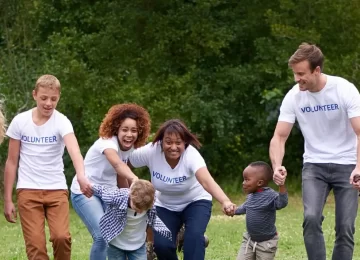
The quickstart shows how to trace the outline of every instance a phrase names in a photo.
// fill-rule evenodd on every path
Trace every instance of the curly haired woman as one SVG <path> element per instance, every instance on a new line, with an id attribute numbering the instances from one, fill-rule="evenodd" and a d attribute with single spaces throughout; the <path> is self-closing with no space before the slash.
<path id="1" fill-rule="evenodd" d="M 100 138 L 91 146 L 86 155 L 84 162 L 86 175 L 91 183 L 111 188 L 117 187 L 117 179 L 127 182 L 131 182 L 137 179 L 136 175 L 133 173 L 127 165 L 127 160 L 133 149 L 144 145 L 150 133 L 150 118 L 148 112 L 143 108 L 135 104 L 118 104 L 110 108 L 101 125 L 99 131 Z M 86 197 L 81 190 L 75 176 L 71 188 L 71 199 L 73 207 L 88 229 L 93 238 L 93 243 L 90 254 L 90 260 L 105 260 L 107 253 L 107 245 L 100 232 L 99 221 L 104 214 L 105 208 L 104 202 L 98 196 Z"/>

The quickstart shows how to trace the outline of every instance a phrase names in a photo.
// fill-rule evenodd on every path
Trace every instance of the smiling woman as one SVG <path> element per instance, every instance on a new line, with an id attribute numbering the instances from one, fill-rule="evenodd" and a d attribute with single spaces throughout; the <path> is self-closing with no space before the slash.
<path id="1" fill-rule="evenodd" d="M 128 181 L 131 182 L 137 178 L 127 165 L 127 160 L 133 149 L 144 145 L 145 141 L 148 137 L 150 132 L 150 118 L 148 112 L 143 108 L 135 104 L 119 104 L 111 107 L 102 122 L 99 131 L 100 138 L 91 146 L 84 159 L 86 176 L 92 184 L 100 185 L 107 188 L 113 188 L 117 187 L 117 177 L 128 185 Z M 89 198 L 83 194 L 76 177 L 74 177 L 71 189 L 71 199 L 73 207 L 88 229 L 93 238 L 93 243 L 90 254 L 90 260 L 105 260 L 107 253 L 107 245 L 100 232 L 100 219 L 104 215 L 105 207 L 103 200 L 95 195 Z"/>
<path id="2" fill-rule="evenodd" d="M 147 166 L 151 174 L 151 180 L 157 192 L 155 203 L 157 213 L 160 219 L 162 220 L 172 233 L 172 241 L 166 239 L 154 232 L 154 247 L 158 260 L 178 260 L 176 252 L 176 237 L 183 224 L 186 226 L 184 234 L 184 259 L 192 259 L 203 260 L 205 256 L 205 249 L 206 245 L 204 235 L 207 226 L 210 219 L 212 206 L 212 197 L 222 204 L 223 213 L 232 214 L 235 209 L 234 205 L 225 194 L 209 173 L 204 160 L 198 150 L 201 145 L 196 136 L 189 131 L 184 123 L 177 119 L 173 119 L 166 122 L 158 129 L 153 142 L 137 149 L 130 155 L 129 160 L 130 164 L 135 167 L 140 167 Z"/>

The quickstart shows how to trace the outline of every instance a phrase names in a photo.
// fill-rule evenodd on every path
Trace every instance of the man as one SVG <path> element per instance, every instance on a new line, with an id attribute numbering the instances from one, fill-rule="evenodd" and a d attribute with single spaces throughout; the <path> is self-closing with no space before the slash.
<path id="1" fill-rule="evenodd" d="M 322 229 L 323 218 L 322 213 L 326 199 L 330 191 L 333 190 L 336 206 L 335 212 L 336 218 L 335 230 L 336 236 L 332 259 L 351 260 L 353 255 L 355 229 L 354 225 L 358 207 L 358 190 L 360 186 L 360 181 L 354 180 L 354 176 L 360 174 L 360 148 L 359 144 L 360 132 L 360 94 L 354 85 L 343 78 L 322 74 L 324 57 L 321 51 L 317 46 L 303 43 L 289 59 L 289 64 L 294 74 L 294 78 L 297 84 L 287 93 L 281 105 L 279 119 L 270 146 L 270 156 L 274 172 L 274 182 L 279 185 L 283 183 L 287 173 L 282 164 L 285 151 L 285 143 L 296 119 L 299 124 L 305 140 L 304 164 L 302 171 L 302 196 L 304 208 L 303 234 L 308 260 L 326 260 L 325 244 Z"/>

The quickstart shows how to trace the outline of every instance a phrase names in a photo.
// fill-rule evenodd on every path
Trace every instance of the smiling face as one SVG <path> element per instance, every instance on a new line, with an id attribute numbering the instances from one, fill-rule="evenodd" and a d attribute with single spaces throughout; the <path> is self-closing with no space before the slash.
<path id="1" fill-rule="evenodd" d="M 40 113 L 40 115 L 46 118 L 50 117 L 55 109 L 60 98 L 60 93 L 59 89 L 53 88 L 44 87 L 40 87 L 35 90 L 33 90 L 33 97 L 36 102 L 37 106 L 37 109 Z"/>
<path id="2" fill-rule="evenodd" d="M 167 160 L 169 164 L 173 164 L 175 162 L 177 163 L 180 158 L 181 154 L 184 152 L 185 148 L 185 143 L 178 134 L 174 133 L 166 133 L 165 131 L 164 137 L 162 141 L 162 148 L 164 152 L 166 160 Z"/>
<path id="3" fill-rule="evenodd" d="M 264 176 L 257 171 L 260 170 L 256 167 L 247 166 L 243 172 L 243 189 L 246 194 L 254 193 L 255 191 L 263 186 L 264 182 L 265 181 L 261 178 Z"/>
<path id="4" fill-rule="evenodd" d="M 122 123 L 119 128 L 118 133 L 118 140 L 122 151 L 126 151 L 132 148 L 138 137 L 138 132 L 137 123 L 135 120 L 130 118 L 126 118 Z"/>
<path id="5" fill-rule="evenodd" d="M 318 66 L 312 71 L 311 72 L 309 60 L 305 60 L 298 63 L 292 64 L 291 67 L 294 75 L 294 79 L 299 85 L 300 92 L 301 91 L 307 91 L 307 90 L 311 92 L 318 91 L 318 86 L 320 79 L 321 74 L 321 70 L 319 66 Z"/>

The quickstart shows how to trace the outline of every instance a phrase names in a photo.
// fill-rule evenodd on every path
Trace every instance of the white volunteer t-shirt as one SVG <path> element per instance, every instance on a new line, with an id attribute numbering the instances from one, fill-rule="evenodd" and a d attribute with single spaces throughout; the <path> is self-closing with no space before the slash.
<path id="1" fill-rule="evenodd" d="M 109 243 L 114 246 L 123 250 L 131 251 L 139 249 L 145 242 L 146 238 L 147 219 L 148 219 L 146 210 L 145 211 L 135 216 L 135 212 L 132 208 L 128 208 L 127 213 L 127 222 L 123 231 Z"/>
<path id="2" fill-rule="evenodd" d="M 118 154 L 121 160 L 126 164 L 130 154 L 133 150 L 133 148 L 127 151 L 122 151 L 119 146 L 119 144 L 117 136 L 113 136 L 112 138 L 108 139 L 103 138 L 99 138 L 90 148 L 87 153 L 84 160 L 85 170 L 85 174 L 88 178 L 91 183 L 108 187 L 117 187 L 117 174 L 115 170 L 106 157 L 103 153 L 105 149 L 114 149 Z M 75 194 L 81 194 L 79 184 L 75 175 L 71 187 L 71 191 Z"/>
<path id="3" fill-rule="evenodd" d="M 212 200 L 212 196 L 207 192 L 198 181 L 195 174 L 199 169 L 206 166 L 205 162 L 201 155 L 193 146 L 189 145 L 181 156 L 180 160 L 176 167 L 172 169 L 166 160 L 163 152 L 160 143 L 154 144 L 150 143 L 145 146 L 134 150 L 129 159 L 130 163 L 135 167 L 141 167 L 146 166 L 149 168 L 151 176 L 151 181 L 156 190 L 156 198 L 155 205 L 163 207 L 173 211 L 181 211 L 189 204 L 194 201 L 205 199 L 206 200 Z"/>
<path id="4" fill-rule="evenodd" d="M 9 137 L 21 141 L 18 174 L 17 189 L 23 188 L 28 189 L 46 189 L 50 190 L 57 189 L 67 189 L 66 181 L 64 173 L 63 156 L 65 145 L 63 139 L 66 134 L 73 133 L 73 128 L 71 123 L 67 117 L 55 110 L 51 116 L 45 124 L 38 126 L 32 121 L 32 109 L 16 115 L 10 124 L 6 134 Z"/>
<path id="5" fill-rule="evenodd" d="M 356 164 L 356 155 L 357 139 L 349 119 L 360 116 L 360 97 L 359 92 L 353 84 L 340 77 L 326 75 L 327 82 L 324 88 L 318 92 L 300 91 L 297 84 L 286 94 L 281 106 L 278 121 L 293 123 L 297 120 L 305 140 L 304 162 L 317 163 Z"/>

